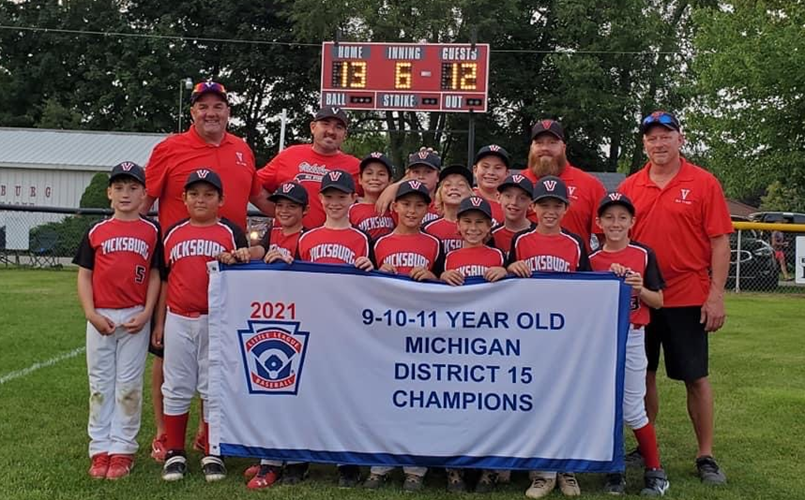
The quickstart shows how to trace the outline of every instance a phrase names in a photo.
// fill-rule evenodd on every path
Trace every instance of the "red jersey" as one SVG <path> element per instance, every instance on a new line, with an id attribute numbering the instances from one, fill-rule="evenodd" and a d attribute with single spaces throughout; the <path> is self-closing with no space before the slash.
<path id="1" fill-rule="evenodd" d="M 606 191 L 601 181 L 594 176 L 568 163 L 559 177 L 566 183 L 570 200 L 568 210 L 562 221 L 562 227 L 572 233 L 579 235 L 584 242 L 585 248 L 590 249 L 591 234 L 602 232 L 595 224 L 598 206 Z M 533 183 L 536 184 L 537 178 L 528 168 L 520 172 Z M 528 219 L 537 224 L 536 216 L 533 210 L 528 210 Z"/>
<path id="2" fill-rule="evenodd" d="M 491 232 L 494 245 L 494 247 L 503 251 L 505 256 L 507 256 L 511 247 L 511 241 L 516 233 L 510 229 L 506 228 L 504 223 L 493 228 Z M 530 225 L 529 229 L 533 229 L 537 226 L 532 222 Z"/>
<path id="3" fill-rule="evenodd" d="M 273 226 L 266 232 L 260 242 L 260 245 L 264 248 L 267 253 L 273 250 L 278 250 L 283 256 L 292 258 L 296 256 L 299 237 L 304 232 L 302 230 L 289 234 L 284 234 L 282 226 Z"/>
<path id="4" fill-rule="evenodd" d="M 609 252 L 602 249 L 591 254 L 589 258 L 592 271 L 609 271 L 612 264 L 616 263 L 629 268 L 642 275 L 645 288 L 652 291 L 660 291 L 665 285 L 654 252 L 649 248 L 639 243 L 632 241 L 627 247 L 616 252 Z M 638 327 L 647 325 L 650 319 L 649 308 L 633 291 L 631 299 L 631 314 L 630 319 L 632 324 Z"/>
<path id="5" fill-rule="evenodd" d="M 633 238 L 655 249 L 662 274 L 668 284 L 664 296 L 664 307 L 701 306 L 706 300 L 710 289 L 711 238 L 728 234 L 733 231 L 730 215 L 720 183 L 712 174 L 682 158 L 681 168 L 672 180 L 662 189 L 649 179 L 650 164 L 626 179 L 618 189 L 634 203 L 637 217 L 631 232 Z"/>
<path id="6" fill-rule="evenodd" d="M 369 235 L 355 228 L 334 229 L 322 227 L 318 227 L 302 234 L 299 239 L 297 249 L 297 258 L 301 260 L 317 263 L 354 265 L 358 257 L 367 257 L 373 261 L 373 257 Z"/>
<path id="7" fill-rule="evenodd" d="M 514 236 L 508 258 L 507 265 L 517 261 L 525 261 L 532 272 L 538 271 L 543 272 L 567 272 L 586 271 L 590 270 L 587 252 L 581 237 L 563 230 L 560 234 L 546 235 L 538 233 L 536 229 L 532 229 L 521 232 Z"/>
<path id="8" fill-rule="evenodd" d="M 377 214 L 374 203 L 354 203 L 349 210 L 349 215 L 350 223 L 357 228 L 367 233 L 374 240 L 391 233 L 395 227 L 395 223 L 390 211 L 388 211 L 382 215 Z"/>
<path id="9" fill-rule="evenodd" d="M 187 132 L 169 136 L 155 147 L 145 169 L 147 195 L 158 199 L 159 222 L 162 227 L 170 227 L 187 217 L 187 209 L 182 199 L 182 194 L 186 180 L 191 173 L 200 168 L 210 168 L 221 177 L 226 201 L 219 211 L 219 215 L 232 221 L 245 231 L 247 210 L 250 197 L 260 194 L 260 185 L 256 175 L 254 157 L 251 149 L 243 140 L 227 132 L 220 146 L 208 144 L 196 132 L 195 127 L 191 126 Z"/>
<path id="10" fill-rule="evenodd" d="M 442 243 L 444 253 L 446 254 L 457 249 L 463 248 L 463 239 L 458 232 L 457 223 L 440 217 L 429 222 L 425 222 L 422 227 L 422 231 L 435 237 Z"/>
<path id="11" fill-rule="evenodd" d="M 504 222 L 505 218 L 502 207 L 498 199 L 496 198 L 489 198 L 485 197 L 481 191 L 477 187 L 472 189 L 475 195 L 483 198 L 489 202 L 492 212 L 493 224 L 501 224 Z"/>
<path id="12" fill-rule="evenodd" d="M 505 259 L 502 251 L 496 248 L 492 248 L 487 246 L 480 246 L 478 247 L 469 247 L 456 250 L 449 252 L 445 258 L 445 270 L 458 270 L 464 277 L 483 276 L 490 267 L 500 267 L 504 266 Z"/>
<path id="13" fill-rule="evenodd" d="M 191 316 L 208 313 L 208 288 L 209 278 L 207 270 L 207 263 L 214 260 L 218 254 L 249 246 L 244 233 L 237 225 L 226 219 L 220 219 L 216 224 L 209 226 L 195 226 L 186 218 L 167 231 L 164 244 L 167 280 L 167 304 L 170 311 L 180 315 Z"/>
<path id="14" fill-rule="evenodd" d="M 393 233 L 379 238 L 374 244 L 374 254 L 377 260 L 377 267 L 387 264 L 394 266 L 399 274 L 408 275 L 414 267 L 423 267 L 433 272 L 438 276 L 441 271 L 442 264 L 441 245 L 438 239 L 426 233 L 420 232 L 415 234 L 397 234 Z"/>
<path id="15" fill-rule="evenodd" d="M 73 263 L 92 271 L 92 281 L 94 308 L 123 309 L 136 306 L 145 305 L 151 269 L 156 268 L 158 273 L 162 268 L 162 246 L 160 228 L 156 223 L 142 216 L 140 219 L 129 221 L 114 218 L 106 219 L 95 224 L 88 230 L 81 242 Z"/>
<path id="16" fill-rule="evenodd" d="M 308 191 L 310 207 L 303 219 L 304 228 L 310 229 L 322 226 L 326 218 L 319 196 L 322 177 L 332 170 L 344 170 L 352 175 L 356 186 L 359 186 L 359 168 L 360 160 L 352 156 L 339 151 L 332 155 L 322 155 L 316 152 L 311 144 L 302 144 L 286 148 L 266 164 L 257 174 L 261 184 L 269 193 L 273 193 L 281 184 L 291 181 L 296 181 Z M 359 194 L 363 191 L 358 187 Z"/>

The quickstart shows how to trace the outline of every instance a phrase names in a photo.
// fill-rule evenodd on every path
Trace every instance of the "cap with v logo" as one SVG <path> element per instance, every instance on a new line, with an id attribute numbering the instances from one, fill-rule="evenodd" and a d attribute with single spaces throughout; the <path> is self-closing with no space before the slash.
<path id="1" fill-rule="evenodd" d="M 559 177 L 551 176 L 546 176 L 539 179 L 534 186 L 533 197 L 534 202 L 547 198 L 555 198 L 569 205 L 568 190 L 566 184 Z"/>
<path id="2" fill-rule="evenodd" d="M 185 190 L 192 184 L 200 182 L 205 182 L 211 185 L 217 189 L 223 195 L 223 186 L 222 181 L 218 174 L 212 170 L 207 168 L 202 168 L 194 171 L 189 175 L 185 184 Z"/>
<path id="3" fill-rule="evenodd" d="M 474 211 L 478 211 L 482 213 L 490 219 L 493 219 L 491 206 L 487 200 L 478 196 L 471 196 L 461 201 L 457 214 L 459 217 L 466 212 Z"/>
<path id="4" fill-rule="evenodd" d="M 129 177 L 134 179 L 141 184 L 145 186 L 145 174 L 143 168 L 135 163 L 127 161 L 124 161 L 113 167 L 110 174 L 109 183 L 110 185 L 116 179 L 124 177 Z"/>
<path id="5" fill-rule="evenodd" d="M 323 176 L 320 189 L 320 193 L 331 188 L 350 194 L 356 192 L 354 180 L 348 172 L 341 170 L 332 170 Z"/>
<path id="6" fill-rule="evenodd" d="M 399 185 L 397 193 L 395 197 L 395 201 L 400 199 L 405 196 L 414 193 L 419 195 L 424 198 L 427 203 L 430 204 L 431 200 L 430 194 L 427 187 L 420 181 L 416 180 L 410 180 L 403 182 Z"/>
<path id="7" fill-rule="evenodd" d="M 523 190 L 528 194 L 529 198 L 533 198 L 533 191 L 534 187 L 532 182 L 527 178 L 520 174 L 514 174 L 506 177 L 506 178 L 497 188 L 498 192 L 503 192 L 506 188 L 511 186 L 518 187 Z"/>
<path id="8" fill-rule="evenodd" d="M 308 193 L 303 186 L 295 182 L 287 182 L 280 185 L 276 191 L 269 197 L 269 200 L 275 203 L 281 199 L 286 199 L 303 206 L 307 206 L 309 201 Z"/>
<path id="9" fill-rule="evenodd" d="M 633 217 L 636 212 L 634 205 L 628 197 L 619 192 L 613 191 L 614 192 L 609 192 L 600 200 L 597 212 L 599 218 L 607 208 L 614 205 L 619 205 L 625 207 Z"/>

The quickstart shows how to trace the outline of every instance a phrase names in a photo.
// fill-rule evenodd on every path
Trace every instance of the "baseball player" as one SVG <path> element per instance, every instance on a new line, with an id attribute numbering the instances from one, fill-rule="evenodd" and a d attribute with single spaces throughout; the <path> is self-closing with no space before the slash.
<path id="1" fill-rule="evenodd" d="M 436 205 L 442 216 L 423 224 L 423 231 L 435 237 L 441 241 L 444 253 L 463 247 L 463 240 L 457 229 L 457 215 L 459 207 L 462 201 L 472 195 L 472 175 L 469 170 L 462 165 L 450 165 L 439 172 L 439 182 L 436 194 Z"/>
<path id="2" fill-rule="evenodd" d="M 581 237 L 562 229 L 562 220 L 567 212 L 569 203 L 567 186 L 559 177 L 545 176 L 538 180 L 534 188 L 533 209 L 537 218 L 537 228 L 524 231 L 514 236 L 507 263 L 508 271 L 519 277 L 528 278 L 535 272 L 566 272 L 589 271 L 590 267 L 585 244 Z M 565 496 L 580 496 L 580 489 L 574 473 L 566 472 L 554 472 L 532 471 L 530 475 L 532 483 L 525 493 L 528 498 L 541 498 L 551 493 L 557 484 Z"/>
<path id="3" fill-rule="evenodd" d="M 226 219 L 218 218 L 218 210 L 224 203 L 223 185 L 219 176 L 210 169 L 199 169 L 187 177 L 183 194 L 189 218 L 179 222 L 167 231 L 164 243 L 167 285 L 163 286 L 152 342 L 157 347 L 164 347 L 164 382 L 162 387 L 167 446 L 168 450 L 161 477 L 168 482 L 182 479 L 186 475 L 185 435 L 190 405 L 193 397 L 197 391 L 203 403 L 207 400 L 209 355 L 208 314 L 207 290 L 209 279 L 207 271 L 207 263 L 228 252 L 248 246 L 245 234 L 238 226 Z M 205 439 L 205 454 L 200 463 L 207 482 L 219 481 L 226 476 L 226 469 L 220 457 L 209 455 L 209 446 Z M 203 420 L 206 429 L 208 420 L 208 408 L 205 403 Z"/>
<path id="4" fill-rule="evenodd" d="M 649 308 L 658 309 L 662 307 L 664 282 L 653 251 L 640 243 L 630 240 L 629 233 L 634 224 L 635 208 L 631 201 L 621 193 L 613 192 L 607 194 L 599 204 L 597 222 L 605 237 L 603 247 L 590 256 L 591 268 L 596 271 L 611 271 L 625 278 L 625 283 L 632 286 L 631 323 L 627 344 L 624 383 L 623 420 L 633 431 L 645 461 L 644 488 L 640 494 L 646 496 L 663 496 L 668 489 L 669 482 L 665 473 L 661 467 L 655 431 L 647 416 L 644 399 L 646 391 L 645 377 L 648 363 L 645 350 L 644 329 L 650 320 Z M 625 493 L 625 477 L 623 473 L 614 473 L 607 476 L 605 493 L 620 495 Z"/>
<path id="5" fill-rule="evenodd" d="M 389 185 L 393 176 L 393 169 L 390 160 L 383 154 L 379 152 L 372 152 L 361 161 L 359 182 L 364 194 L 358 201 L 350 207 L 349 218 L 352 225 L 365 232 L 374 240 L 391 233 L 395 225 L 391 212 L 387 211 L 381 214 L 377 214 L 375 205 L 379 196 Z"/>
<path id="6" fill-rule="evenodd" d="M 383 213 L 388 210 L 391 204 L 395 200 L 397 191 L 403 182 L 407 180 L 416 180 L 423 183 L 427 188 L 432 201 L 423 222 L 428 222 L 439 217 L 439 213 L 435 203 L 436 188 L 439 181 L 439 172 L 441 168 L 441 159 L 436 152 L 429 148 L 422 147 L 418 152 L 410 154 L 403 179 L 388 186 L 378 198 L 376 209 L 377 213 Z"/>
<path id="7" fill-rule="evenodd" d="M 526 218 L 533 195 L 533 184 L 524 176 L 520 174 L 515 174 L 507 177 L 498 187 L 499 201 L 503 211 L 503 222 L 492 229 L 492 236 L 495 247 L 503 251 L 507 256 L 511 246 L 511 241 L 515 234 L 528 229 L 532 229 L 536 226 Z"/>
<path id="8" fill-rule="evenodd" d="M 86 353 L 90 394 L 88 433 L 90 438 L 89 451 L 92 463 L 88 473 L 92 478 L 116 480 L 129 475 L 138 446 L 136 439 L 140 427 L 143 377 L 152 313 L 159 295 L 162 261 L 160 228 L 156 223 L 139 215 L 139 206 L 145 198 L 145 174 L 141 167 L 131 162 L 123 162 L 112 168 L 107 194 L 114 212 L 111 218 L 96 223 L 86 233 L 73 260 L 78 266 L 78 295 L 87 320 L 86 335 Z"/>
<path id="9" fill-rule="evenodd" d="M 508 152 L 498 145 L 493 144 L 482 147 L 476 154 L 472 172 L 476 180 L 477 185 L 474 189 L 475 195 L 482 197 L 489 202 L 492 210 L 493 220 L 497 225 L 503 223 L 504 215 L 502 207 L 499 201 L 499 187 L 508 175 L 511 161 Z"/>

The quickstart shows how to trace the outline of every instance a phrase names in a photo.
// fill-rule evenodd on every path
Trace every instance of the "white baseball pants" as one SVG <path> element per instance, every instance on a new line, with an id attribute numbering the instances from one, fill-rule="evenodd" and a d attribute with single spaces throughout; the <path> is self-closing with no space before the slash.
<path id="1" fill-rule="evenodd" d="M 163 342 L 164 348 L 163 374 L 164 380 L 162 387 L 164 414 L 173 416 L 182 415 L 189 412 L 193 397 L 197 391 L 201 400 L 206 402 L 208 394 L 209 343 L 208 316 L 187 317 L 168 312 L 166 317 Z M 208 422 L 208 405 L 204 403 L 204 421 Z"/>
<path id="2" fill-rule="evenodd" d="M 634 430 L 640 429 L 649 423 L 645 407 L 644 399 L 646 392 L 646 372 L 648 363 L 645 350 L 645 334 L 643 326 L 638 328 L 633 327 L 629 330 L 626 350 L 623 403 L 623 419 L 625 424 Z"/>
<path id="3" fill-rule="evenodd" d="M 150 335 L 150 323 L 146 323 L 140 332 L 129 334 L 121 325 L 143 310 L 143 306 L 123 309 L 97 309 L 98 313 L 110 319 L 117 327 L 111 335 L 101 335 L 88 321 L 86 331 L 86 355 L 90 394 L 89 405 L 88 433 L 90 438 L 89 457 L 99 453 L 118 454 L 135 454 L 138 448 L 136 439 L 141 423 L 141 412 L 143 377 Z"/>

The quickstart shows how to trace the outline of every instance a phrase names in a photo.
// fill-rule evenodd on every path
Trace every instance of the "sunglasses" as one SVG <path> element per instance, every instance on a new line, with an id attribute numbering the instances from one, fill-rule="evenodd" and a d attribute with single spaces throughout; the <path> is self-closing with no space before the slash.
<path id="1" fill-rule="evenodd" d="M 191 96 L 192 96 L 207 92 L 213 92 L 221 94 L 226 95 L 227 91 L 223 85 L 216 82 L 210 81 L 208 82 L 201 82 L 195 85 L 192 92 Z"/>
<path id="2" fill-rule="evenodd" d="M 665 125 L 670 125 L 674 128 L 678 130 L 680 127 L 679 123 L 676 117 L 666 112 L 659 112 L 659 111 L 651 114 L 644 118 L 642 122 L 642 127 L 645 129 L 646 126 L 659 123 Z"/>

